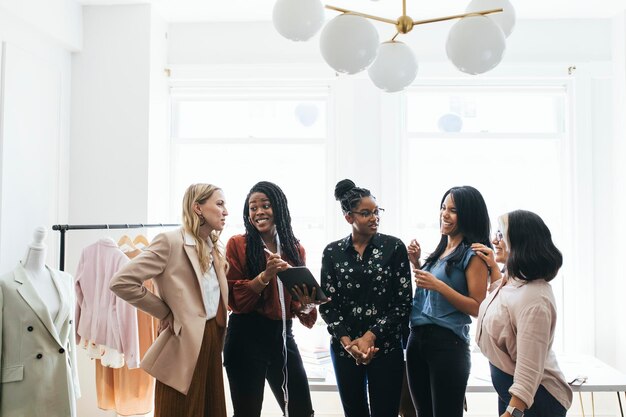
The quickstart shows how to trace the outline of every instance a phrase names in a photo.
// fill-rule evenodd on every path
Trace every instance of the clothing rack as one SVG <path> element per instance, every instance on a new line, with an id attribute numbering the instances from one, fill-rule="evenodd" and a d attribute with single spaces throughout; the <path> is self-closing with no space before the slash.
<path id="1" fill-rule="evenodd" d="M 86 225 L 53 225 L 52 229 L 60 232 L 60 245 L 59 264 L 59 268 L 62 272 L 64 270 L 65 256 L 65 233 L 69 230 L 95 230 L 118 229 L 148 228 L 157 227 L 177 227 L 181 224 L 171 224 L 157 223 L 155 224 L 108 224 Z"/>

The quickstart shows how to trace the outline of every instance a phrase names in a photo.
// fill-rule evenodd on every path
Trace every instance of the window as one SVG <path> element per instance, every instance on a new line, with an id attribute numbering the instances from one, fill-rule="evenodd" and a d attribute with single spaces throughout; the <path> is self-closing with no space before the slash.
<path id="1" fill-rule="evenodd" d="M 282 91 L 278 89 L 234 89 L 172 91 L 172 201 L 179 202 L 187 186 L 195 182 L 209 182 L 220 186 L 225 192 L 229 215 L 222 239 L 224 243 L 232 234 L 244 233 L 242 209 L 247 192 L 257 181 L 266 180 L 274 182 L 282 188 L 288 198 L 294 232 L 310 255 L 306 261 L 312 271 L 320 271 L 320 255 L 325 244 L 326 200 L 326 176 L 317 174 L 326 172 L 326 159 L 328 90 L 323 88 Z M 314 198 L 302 198 L 304 188 Z M 178 204 L 172 212 L 179 213 Z"/>
<path id="2" fill-rule="evenodd" d="M 329 194 L 326 180 L 328 123 L 327 118 L 329 95 L 327 88 L 307 89 L 292 89 L 285 93 L 279 89 L 234 89 L 172 91 L 172 167 L 173 213 L 179 213 L 179 203 L 188 185 L 197 182 L 213 183 L 224 189 L 229 215 L 222 240 L 225 244 L 231 235 L 244 233 L 243 206 L 248 191 L 257 181 L 266 180 L 278 184 L 287 195 L 295 236 L 299 238 L 307 253 L 307 265 L 316 277 L 321 269 L 321 254 L 326 243 L 327 209 Z M 295 320 L 294 331 L 300 345 L 327 345 L 325 326 L 316 326 L 316 332 L 305 331 Z"/>
<path id="3" fill-rule="evenodd" d="M 433 251 L 439 240 L 439 203 L 444 192 L 452 186 L 471 185 L 478 189 L 485 199 L 492 222 L 492 232 L 497 229 L 497 219 L 501 214 L 517 209 L 528 209 L 540 215 L 551 230 L 557 246 L 564 252 L 569 252 L 567 231 L 568 225 L 563 223 L 563 213 L 567 208 L 570 178 L 566 173 L 566 141 L 568 134 L 566 127 L 567 91 L 565 87 L 531 87 L 501 86 L 443 87 L 420 87 L 409 90 L 406 97 L 406 193 L 403 225 L 415 233 L 423 248 Z M 558 278 L 552 283 L 560 312 L 563 312 L 562 281 Z M 562 340 L 557 334 L 556 349 Z M 560 276 L 567 272 L 562 269 Z"/>

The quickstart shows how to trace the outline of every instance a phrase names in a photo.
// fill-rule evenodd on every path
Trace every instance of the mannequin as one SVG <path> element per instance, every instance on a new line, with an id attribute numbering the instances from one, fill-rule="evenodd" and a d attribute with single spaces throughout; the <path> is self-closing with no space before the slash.
<path id="1" fill-rule="evenodd" d="M 44 227 L 37 227 L 34 232 L 33 236 L 33 240 L 29 245 L 24 260 L 21 262 L 31 283 L 46 306 L 52 319 L 55 319 L 59 311 L 61 302 L 58 290 L 54 283 L 51 275 L 45 264 L 47 247 L 43 241 L 48 233 Z"/>
<path id="2" fill-rule="evenodd" d="M 36 228 L 33 241 L 29 244 L 25 258 L 12 270 L 0 275 L 0 366 L 3 370 L 0 385 L 0 413 L 1 417 L 51 416 L 76 417 L 76 399 L 81 397 L 77 371 L 75 335 L 75 295 L 73 277 L 65 272 L 49 268 L 45 265 L 46 247 L 43 241 L 46 235 L 45 228 Z"/>

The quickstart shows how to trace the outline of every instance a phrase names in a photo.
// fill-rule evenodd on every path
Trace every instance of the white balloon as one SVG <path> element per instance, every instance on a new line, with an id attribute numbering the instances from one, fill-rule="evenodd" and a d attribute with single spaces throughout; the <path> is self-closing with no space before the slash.
<path id="1" fill-rule="evenodd" d="M 491 19 L 501 28 L 504 33 L 505 37 L 508 37 L 512 32 L 516 22 L 516 13 L 512 4 L 507 0 L 472 0 L 468 6 L 465 12 L 475 12 L 494 9 L 502 8 L 504 12 L 494 13 L 485 16 Z"/>
<path id="2" fill-rule="evenodd" d="M 502 59 L 506 46 L 504 34 L 498 25 L 497 25 L 490 19 L 484 16 L 471 16 L 459 20 L 451 29 L 446 42 L 446 49 L 447 55 L 454 65 L 461 71 L 471 74 L 480 74 L 490 70 L 499 64 Z"/>
<path id="3" fill-rule="evenodd" d="M 368 74 L 375 85 L 379 88 L 387 92 L 395 92 L 400 91 L 412 83 L 417 74 L 418 68 L 418 63 L 410 47 L 401 42 L 393 41 L 389 41 L 381 44 L 378 50 L 378 55 L 373 63 L 368 69 Z"/>
<path id="4" fill-rule="evenodd" d="M 277 0 L 274 6 L 272 19 L 274 26 L 279 33 L 286 38 L 295 41 L 305 41 L 314 36 L 324 23 L 324 8 L 320 0 Z"/>
<path id="5" fill-rule="evenodd" d="M 338 72 L 352 74 L 360 72 L 372 63 L 376 56 L 379 42 L 378 33 L 370 21 L 363 17 L 347 14 L 341 14 L 327 23 L 321 33 L 320 40 L 320 49 L 323 57 L 329 66 Z"/>

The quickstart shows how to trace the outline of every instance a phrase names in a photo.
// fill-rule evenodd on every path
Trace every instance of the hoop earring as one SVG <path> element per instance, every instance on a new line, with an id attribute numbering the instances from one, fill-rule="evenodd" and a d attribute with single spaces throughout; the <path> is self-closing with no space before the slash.
<path id="1" fill-rule="evenodd" d="M 200 214 L 202 213 L 198 214 L 199 220 L 200 218 L 200 224 L 198 225 L 203 226 L 206 222 L 206 221 L 202 214 Z"/>

